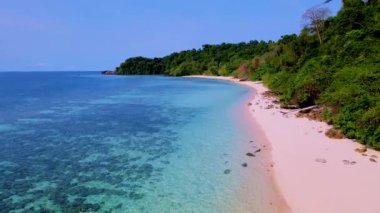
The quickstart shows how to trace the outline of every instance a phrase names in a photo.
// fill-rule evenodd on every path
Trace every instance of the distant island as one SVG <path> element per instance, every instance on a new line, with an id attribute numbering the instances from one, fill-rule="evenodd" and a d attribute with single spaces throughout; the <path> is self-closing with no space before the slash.
<path id="1" fill-rule="evenodd" d="M 314 7 L 305 12 L 303 19 L 305 24 L 300 34 L 284 35 L 277 41 L 252 41 L 235 44 L 205 45 L 200 49 L 193 49 L 171 54 L 162 58 L 154 58 L 136 57 L 128 59 L 115 69 L 115 73 L 125 75 L 150 75 L 161 74 L 174 76 L 199 75 L 233 76 L 242 80 L 262 81 L 279 99 L 283 106 L 309 107 L 317 104 L 324 107 L 319 116 L 325 121 L 334 125 L 338 134 L 343 133 L 347 138 L 357 139 L 361 143 L 380 150 L 380 3 L 376 0 L 363 1 L 359 0 L 343 0 L 343 7 L 335 17 L 330 17 L 328 9 L 321 7 Z"/>

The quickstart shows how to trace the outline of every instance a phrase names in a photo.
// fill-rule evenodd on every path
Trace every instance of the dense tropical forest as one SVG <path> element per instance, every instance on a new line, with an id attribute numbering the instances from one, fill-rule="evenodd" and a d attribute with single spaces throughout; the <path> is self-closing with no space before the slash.
<path id="1" fill-rule="evenodd" d="M 316 104 L 325 106 L 324 119 L 342 131 L 349 138 L 356 138 L 362 143 L 380 149 L 380 4 L 378 0 L 343 0 L 343 6 L 336 16 L 330 17 L 327 9 L 320 6 L 309 9 L 302 17 L 305 23 L 304 27 L 300 34 L 286 35 L 276 42 L 252 41 L 247 43 L 212 45 L 204 45 L 201 49 L 184 51 L 161 58 L 152 59 L 140 57 L 128 59 L 115 69 L 117 74 L 161 74 L 177 76 L 196 74 L 234 76 L 244 80 L 260 80 L 278 95 L 281 103 L 296 105 L 304 107 Z"/>

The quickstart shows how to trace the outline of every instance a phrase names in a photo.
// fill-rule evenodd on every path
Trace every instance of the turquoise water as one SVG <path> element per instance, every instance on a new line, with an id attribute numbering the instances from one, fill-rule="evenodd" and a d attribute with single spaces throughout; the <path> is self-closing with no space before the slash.
<path id="1" fill-rule="evenodd" d="M 277 211 L 273 187 L 264 168 L 265 163 L 260 157 L 250 158 L 245 155 L 251 145 L 250 140 L 256 140 L 249 129 L 238 119 L 241 107 L 249 94 L 248 89 L 231 83 L 213 80 L 163 77 L 159 76 L 103 76 L 93 72 L 34 72 L 32 73 L 0 73 L 0 212 L 273 212 Z M 247 163 L 249 167 L 243 167 L 242 163 Z"/>

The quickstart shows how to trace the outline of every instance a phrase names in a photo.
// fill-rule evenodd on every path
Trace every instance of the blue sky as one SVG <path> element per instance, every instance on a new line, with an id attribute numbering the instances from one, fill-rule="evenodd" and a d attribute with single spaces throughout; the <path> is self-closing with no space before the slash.
<path id="1" fill-rule="evenodd" d="M 234 43 L 253 40 L 277 40 L 281 35 L 299 32 L 301 27 L 301 17 L 305 10 L 320 3 L 324 0 L 267 0 L 263 1 L 247 0 L 193 0 L 189 1 L 177 0 L 59 0 L 1 0 L 0 13 L 0 71 L 59 70 L 98 70 L 113 69 L 122 61 L 129 57 L 137 56 L 158 57 L 177 51 L 194 48 L 200 48 L 202 44 L 216 44 L 224 42 L 230 42 Z M 341 0 L 334 0 L 325 6 L 335 14 L 341 6 Z"/>

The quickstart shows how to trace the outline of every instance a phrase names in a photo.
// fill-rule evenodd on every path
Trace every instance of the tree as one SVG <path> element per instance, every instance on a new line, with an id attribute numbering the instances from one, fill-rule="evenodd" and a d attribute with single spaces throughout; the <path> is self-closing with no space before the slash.
<path id="1" fill-rule="evenodd" d="M 313 8 L 308 9 L 303 15 L 303 19 L 305 22 L 305 27 L 306 27 L 313 30 L 313 34 L 314 32 L 318 37 L 320 44 L 322 44 L 323 40 L 323 35 L 325 23 L 330 14 L 330 10 L 326 8 L 313 7 Z"/>

